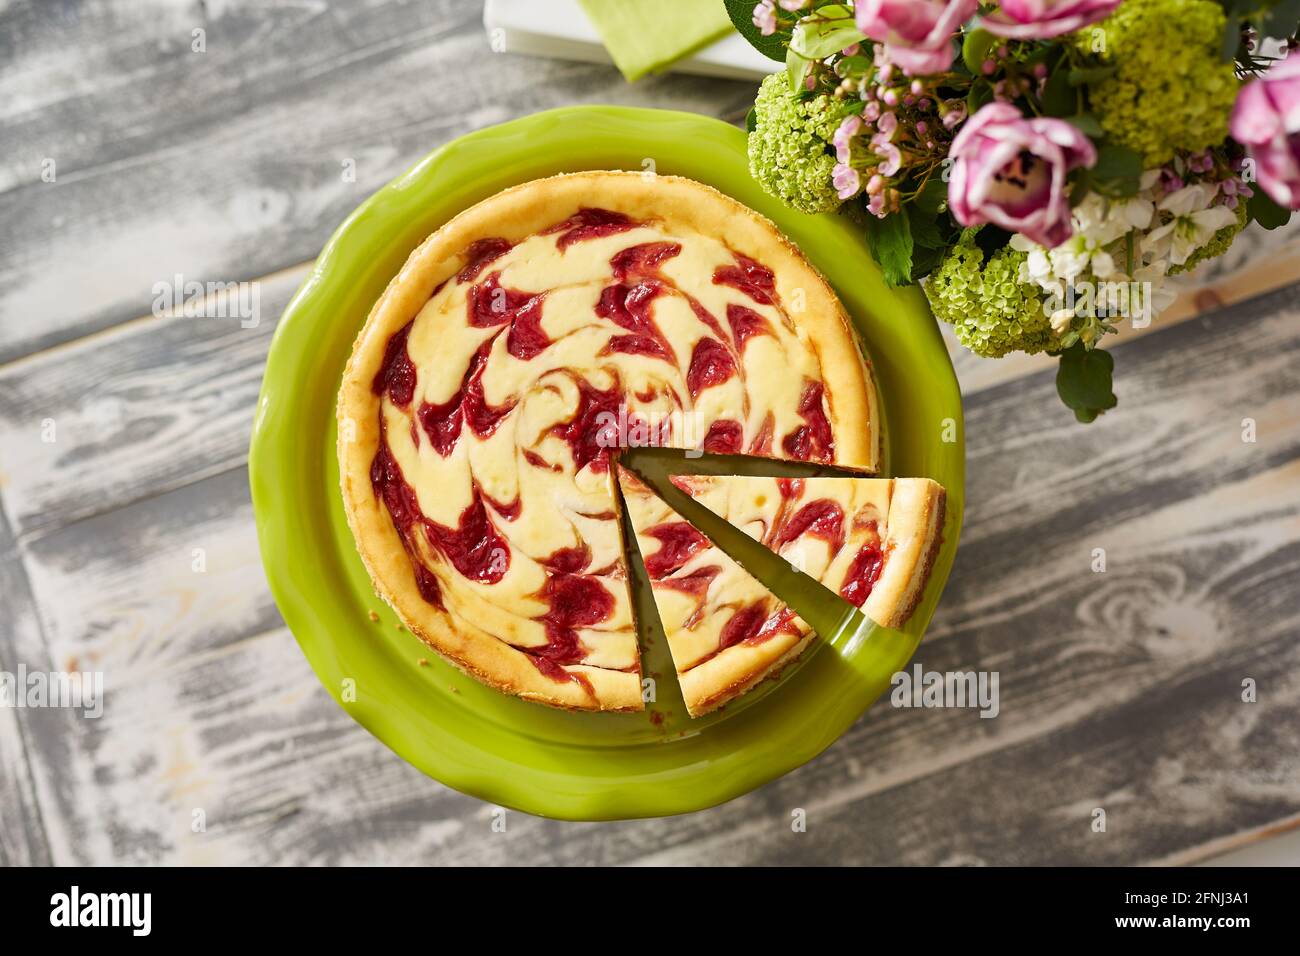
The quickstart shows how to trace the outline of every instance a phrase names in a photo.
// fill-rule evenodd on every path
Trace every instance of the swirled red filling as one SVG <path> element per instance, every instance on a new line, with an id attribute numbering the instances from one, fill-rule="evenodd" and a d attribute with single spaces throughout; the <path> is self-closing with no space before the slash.
<path id="1" fill-rule="evenodd" d="M 818 499 L 804 505 L 783 521 L 778 530 L 775 542 L 777 548 L 806 534 L 821 538 L 831 543 L 833 553 L 838 551 L 844 544 L 843 511 L 839 504 L 829 499 Z"/>
<path id="2" fill-rule="evenodd" d="M 775 280 L 774 273 L 767 267 L 748 257 L 732 252 L 736 265 L 718 267 L 713 276 L 714 284 L 726 285 L 741 291 L 754 301 L 766 305 L 772 305 L 776 303 Z"/>
<path id="3" fill-rule="evenodd" d="M 851 603 L 860 608 L 870 595 L 883 569 L 884 555 L 878 544 L 873 543 L 862 546 L 854 558 L 840 589 L 841 596 Z"/>
<path id="4" fill-rule="evenodd" d="M 660 542 L 660 546 L 652 555 L 644 556 L 644 563 L 648 576 L 653 580 L 663 579 L 685 565 L 698 552 L 709 546 L 708 539 L 686 521 L 673 521 L 654 526 L 644 532 L 644 536 L 654 538 Z"/>
<path id="5" fill-rule="evenodd" d="M 810 461 L 829 462 L 834 460 L 834 443 L 831 427 L 823 406 L 824 387 L 820 381 L 807 381 L 797 410 L 806 423 L 783 438 L 782 447 L 791 458 Z"/>

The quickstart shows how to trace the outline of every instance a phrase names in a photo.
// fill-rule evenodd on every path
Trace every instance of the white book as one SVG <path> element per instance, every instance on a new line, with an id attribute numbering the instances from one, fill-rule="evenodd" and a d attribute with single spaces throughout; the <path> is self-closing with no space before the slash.
<path id="1" fill-rule="evenodd" d="M 493 50 L 592 63 L 613 63 L 596 30 L 576 0 L 485 0 L 484 23 Z M 751 47 L 738 33 L 733 32 L 713 44 L 670 65 L 667 71 L 735 79 L 757 79 L 781 69 L 781 65 L 767 58 Z"/>

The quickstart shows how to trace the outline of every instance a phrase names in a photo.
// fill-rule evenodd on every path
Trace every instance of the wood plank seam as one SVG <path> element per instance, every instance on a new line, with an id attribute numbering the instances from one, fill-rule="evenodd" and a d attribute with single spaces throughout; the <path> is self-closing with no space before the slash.
<path id="1" fill-rule="evenodd" d="M 92 346 L 102 341 L 107 341 L 119 334 L 129 334 L 149 323 L 159 323 L 169 321 L 186 321 L 188 317 L 166 309 L 159 315 L 148 313 L 91 331 L 81 336 L 67 340 L 0 362 L 0 375 L 36 362 Z M 236 285 L 241 282 L 247 283 L 268 283 L 298 273 L 302 273 L 302 281 L 306 281 L 314 261 L 286 267 L 249 280 L 232 280 Z M 221 290 L 210 296 L 205 295 L 203 302 L 205 306 L 229 302 L 232 293 L 228 290 Z"/>
<path id="2" fill-rule="evenodd" d="M 7 594 L 6 618 L 12 623 L 19 618 L 17 603 L 21 602 L 26 608 L 26 616 L 36 629 L 38 641 L 46 650 L 47 659 L 43 661 L 20 661 L 31 668 L 48 669 L 48 643 L 21 550 L 10 532 L 10 524 L 2 490 L 0 490 L 0 561 L 10 560 L 12 570 L 6 591 L 16 590 Z M 45 812 L 35 785 L 36 776 L 31 755 L 31 745 L 28 732 L 21 717 L 24 712 L 14 708 L 10 711 L 16 731 L 23 776 L 31 799 L 30 811 L 35 815 L 37 860 L 32 861 L 40 865 L 51 865 L 52 849 L 45 820 Z M 8 663 L 9 653 L 13 653 L 17 661 L 18 648 L 9 646 L 14 638 L 13 634 L 7 632 L 0 636 L 1 667 Z"/>

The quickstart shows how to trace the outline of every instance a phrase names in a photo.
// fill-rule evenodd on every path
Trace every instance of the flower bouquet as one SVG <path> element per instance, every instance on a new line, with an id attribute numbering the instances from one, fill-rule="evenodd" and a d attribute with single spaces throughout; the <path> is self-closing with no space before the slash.
<path id="1" fill-rule="evenodd" d="M 871 252 L 893 286 L 921 282 L 935 313 L 973 353 L 994 358 L 1019 350 L 1059 355 L 1058 393 L 1084 423 L 1116 405 L 1111 376 L 1113 360 L 1099 345 L 1123 320 L 1142 328 L 1174 298 L 1165 280 L 1225 252 L 1248 221 L 1276 229 L 1300 206 L 1300 0 L 1002 0 L 997 5 L 968 0 L 761 0 L 725 0 L 734 23 L 755 47 L 787 68 L 764 79 L 747 122 L 751 174 L 773 196 L 808 214 L 839 210 L 860 220 Z"/>

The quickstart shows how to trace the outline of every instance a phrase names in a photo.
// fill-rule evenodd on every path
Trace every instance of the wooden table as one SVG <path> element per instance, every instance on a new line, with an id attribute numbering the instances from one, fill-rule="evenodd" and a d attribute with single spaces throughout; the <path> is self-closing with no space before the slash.
<path id="1" fill-rule="evenodd" d="M 1084 428 L 1058 404 L 1048 365 L 957 359 L 966 394 L 969 473 L 967 527 L 944 601 L 917 658 L 930 670 L 998 670 L 1002 713 L 990 721 L 969 710 L 901 710 L 882 700 L 820 759 L 755 793 L 711 811 L 673 819 L 581 826 L 509 814 L 506 833 L 492 832 L 492 808 L 433 783 L 397 758 L 328 699 L 278 615 L 259 565 L 245 465 L 251 419 L 275 319 L 329 233 L 359 201 L 432 148 L 470 129 L 564 103 L 607 102 L 687 109 L 739 121 L 754 85 L 668 76 L 628 86 L 610 68 L 492 54 L 473 4 L 447 2 L 112 2 L 68 4 L 15 0 L 0 16 L 0 670 L 103 670 L 109 705 L 97 721 L 64 709 L 0 709 L 0 864 L 43 863 L 1130 863 L 1191 860 L 1300 821 L 1300 286 L 1251 297 L 1260 287 L 1296 279 L 1295 246 L 1243 241 L 1230 266 L 1246 266 L 1116 351 L 1121 409 Z M 256 280 L 263 321 L 152 316 L 155 283 Z M 807 833 L 791 832 L 792 809 L 807 810 Z M 1091 571 L 1093 548 L 1106 549 L 1107 571 Z M 1093 832 L 1094 808 L 1107 810 L 1107 832 Z M 1242 702 L 1245 679 L 1256 682 L 1258 702 Z M 1241 440 L 1245 418 L 1256 421 L 1257 441 Z"/>

